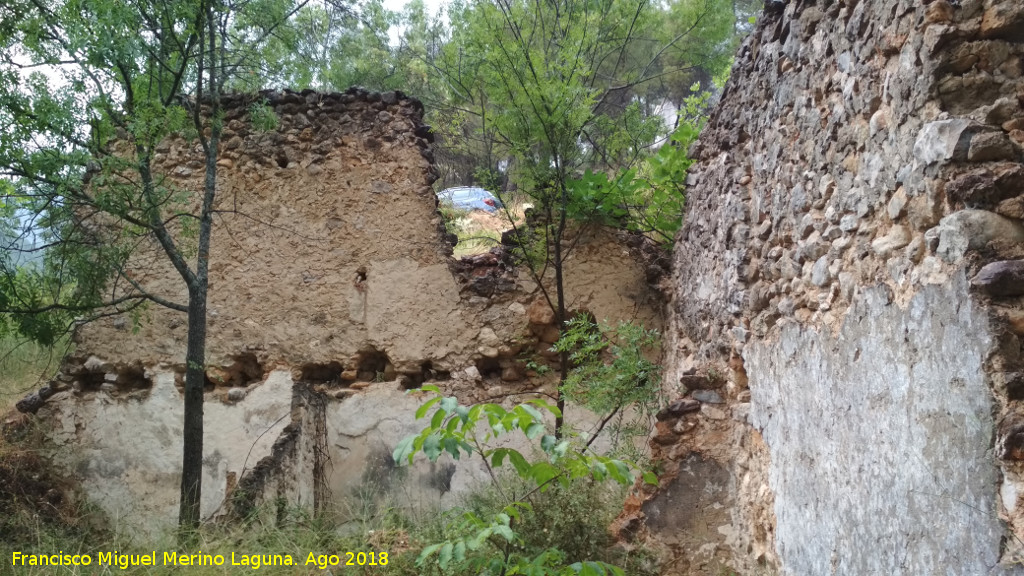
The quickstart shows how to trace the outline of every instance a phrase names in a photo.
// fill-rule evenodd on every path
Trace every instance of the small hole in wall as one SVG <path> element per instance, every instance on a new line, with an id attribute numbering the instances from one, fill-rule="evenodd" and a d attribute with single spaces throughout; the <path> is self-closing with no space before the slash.
<path id="1" fill-rule="evenodd" d="M 356 359 L 357 373 L 357 378 L 364 381 L 390 380 L 395 377 L 393 364 L 386 353 L 370 346 L 357 353 Z"/>
<path id="2" fill-rule="evenodd" d="M 287 156 L 284 151 L 280 151 L 276 156 L 275 160 L 279 168 L 287 168 L 289 161 Z"/>
<path id="3" fill-rule="evenodd" d="M 104 372 L 86 372 L 79 375 L 78 378 L 83 390 L 91 390 L 98 389 L 104 382 Z"/>
<path id="4" fill-rule="evenodd" d="M 235 361 L 233 368 L 243 379 L 244 384 L 248 384 L 255 381 L 259 381 L 263 379 L 265 374 L 265 370 L 263 365 L 253 353 L 245 352 L 234 357 Z"/>
<path id="5" fill-rule="evenodd" d="M 500 377 L 502 370 L 499 360 L 495 358 L 489 358 L 483 357 L 475 360 L 475 365 L 482 378 L 495 377 Z"/>
<path id="6" fill-rule="evenodd" d="M 336 361 L 325 363 L 311 363 L 303 365 L 301 369 L 301 379 L 303 382 L 316 383 L 321 383 L 340 382 L 342 372 L 343 368 L 342 364 Z"/>
<path id="7" fill-rule="evenodd" d="M 402 384 L 405 389 L 414 389 L 419 388 L 425 381 L 443 381 L 450 380 L 451 376 L 449 371 L 441 370 L 435 368 L 430 360 L 420 363 L 420 372 L 410 372 L 404 373 L 405 379 L 403 379 Z"/>
<path id="8" fill-rule="evenodd" d="M 431 361 L 427 361 L 421 364 L 421 370 L 424 378 L 429 380 L 444 381 L 450 380 L 451 376 L 449 371 L 441 370 L 434 367 Z"/>
<path id="9" fill-rule="evenodd" d="M 123 389 L 143 389 L 152 387 L 152 380 L 146 377 L 144 368 L 138 366 L 129 366 L 118 371 L 115 383 L 116 386 Z"/>
<path id="10" fill-rule="evenodd" d="M 232 363 L 227 366 L 210 366 L 205 373 L 206 378 L 204 386 L 208 391 L 216 386 L 231 387 L 245 387 L 254 382 L 262 381 L 264 374 L 264 367 L 255 354 L 248 352 L 232 356 Z"/>
<path id="11" fill-rule="evenodd" d="M 131 365 L 103 370 L 96 370 L 83 372 L 77 378 L 82 390 L 97 390 L 105 383 L 112 384 L 121 390 L 147 389 L 152 387 L 152 380 L 145 375 L 145 369 L 140 366 Z M 108 380 L 108 374 L 112 375 L 113 380 Z"/>
<path id="12" fill-rule="evenodd" d="M 1007 397 L 1011 400 L 1015 400 L 1017 401 L 1024 400 L 1024 373 L 1016 372 L 1011 373 L 1007 373 L 1008 378 L 1005 385 Z"/>

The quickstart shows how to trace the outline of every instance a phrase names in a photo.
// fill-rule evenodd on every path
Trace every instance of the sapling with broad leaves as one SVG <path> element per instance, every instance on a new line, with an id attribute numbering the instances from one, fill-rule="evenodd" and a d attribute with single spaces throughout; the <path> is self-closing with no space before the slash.
<path id="1" fill-rule="evenodd" d="M 498 575 L 523 574 L 535 576 L 555 575 L 624 576 L 624 570 L 604 562 L 584 560 L 566 564 L 564 552 L 552 547 L 532 555 L 525 552 L 516 528 L 533 510 L 535 497 L 557 483 L 567 488 L 584 479 L 599 482 L 609 480 L 628 486 L 635 481 L 636 467 L 629 462 L 598 454 L 577 440 L 550 434 L 546 420 L 562 415 L 557 407 L 541 399 L 530 400 L 508 409 L 494 402 L 464 406 L 455 397 L 443 396 L 437 386 L 425 385 L 419 390 L 433 395 L 416 412 L 416 419 L 429 419 L 427 425 L 420 433 L 404 438 L 393 451 L 396 462 L 411 464 L 420 452 L 433 463 L 447 453 L 453 460 L 476 459 L 482 463 L 503 503 L 501 509 L 487 516 L 466 510 L 446 540 L 424 547 L 417 561 L 419 569 L 445 573 L 463 569 L 475 574 Z M 535 443 L 539 457 L 533 458 L 507 445 L 495 446 L 514 433 Z M 499 472 L 508 469 L 525 483 L 528 488 L 524 494 L 511 493 L 499 480 Z M 643 477 L 646 482 L 656 483 L 654 475 L 646 472 Z"/>

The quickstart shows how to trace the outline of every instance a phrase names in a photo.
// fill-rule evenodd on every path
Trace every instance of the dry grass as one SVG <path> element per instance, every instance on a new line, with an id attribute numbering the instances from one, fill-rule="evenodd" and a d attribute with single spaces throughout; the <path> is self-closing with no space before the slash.
<path id="1" fill-rule="evenodd" d="M 34 389 L 44 384 L 57 372 L 61 360 L 68 348 L 65 341 L 52 348 L 44 348 L 33 342 L 21 340 L 8 336 L 0 339 L 0 413 L 5 413 L 13 406 L 15 402 Z"/>

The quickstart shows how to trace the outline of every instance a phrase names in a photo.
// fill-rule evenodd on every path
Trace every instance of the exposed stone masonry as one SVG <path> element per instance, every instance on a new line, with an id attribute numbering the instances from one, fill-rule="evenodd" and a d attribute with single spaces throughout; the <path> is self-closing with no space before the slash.
<path id="1" fill-rule="evenodd" d="M 711 573 L 725 565 L 745 573 L 840 574 L 1016 573 L 1024 522 L 1021 506 L 1024 410 L 1020 405 L 1022 309 L 1019 284 L 1024 247 L 1024 5 L 1014 0 L 914 1 L 771 2 L 739 54 L 730 80 L 693 154 L 698 158 L 689 180 L 687 215 L 677 241 L 666 386 L 699 402 L 699 409 L 664 413 L 653 442 L 666 464 L 665 482 L 676 491 L 701 490 L 706 496 L 673 531 L 650 519 L 673 499 L 672 488 L 640 498 L 623 524 L 638 532 L 637 519 L 646 518 L 655 540 L 685 558 L 674 573 Z M 704 470 L 729 470 L 718 482 L 691 475 L 697 461 Z"/>

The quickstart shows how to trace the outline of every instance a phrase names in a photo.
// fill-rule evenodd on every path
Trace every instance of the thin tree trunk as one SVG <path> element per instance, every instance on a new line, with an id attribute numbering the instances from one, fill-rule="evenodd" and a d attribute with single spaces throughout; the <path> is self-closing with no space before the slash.
<path id="1" fill-rule="evenodd" d="M 561 197 L 559 213 L 559 221 L 554 240 L 554 258 L 556 293 L 557 304 L 556 319 L 560 338 L 565 328 L 566 317 L 563 272 L 562 248 L 561 244 L 566 225 L 568 196 L 563 177 L 560 186 Z M 565 401 L 563 387 L 568 378 L 569 372 L 569 351 L 562 351 L 559 356 L 559 380 L 556 403 L 559 413 L 555 422 L 555 435 L 557 439 L 561 439 L 563 435 Z"/>
<path id="2" fill-rule="evenodd" d="M 203 144 L 205 155 L 205 179 L 199 220 L 198 251 L 194 281 L 189 284 L 189 320 L 184 412 L 181 500 L 179 512 L 179 540 L 193 544 L 200 520 L 204 423 L 203 412 L 205 373 L 205 347 L 207 327 L 207 301 L 209 282 L 209 260 L 217 176 L 217 158 L 222 125 L 219 117 L 221 79 L 218 74 L 224 58 L 218 58 L 216 26 L 212 4 L 207 2 L 204 9 L 209 55 L 209 66 L 207 66 L 210 108 L 209 113 L 211 134 Z M 202 105 L 201 78 L 204 63 L 200 57 L 200 85 L 197 90 L 195 124 L 202 140 L 203 127 L 198 112 Z"/>
<path id="3" fill-rule="evenodd" d="M 200 521 L 203 445 L 203 410 L 205 375 L 205 355 L 207 291 L 205 285 L 189 287 L 188 326 L 184 404 L 182 475 L 179 517 L 179 540 L 185 543 L 192 543 Z"/>

